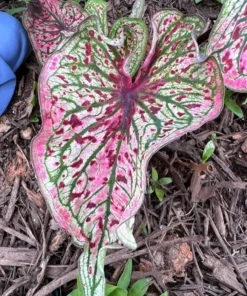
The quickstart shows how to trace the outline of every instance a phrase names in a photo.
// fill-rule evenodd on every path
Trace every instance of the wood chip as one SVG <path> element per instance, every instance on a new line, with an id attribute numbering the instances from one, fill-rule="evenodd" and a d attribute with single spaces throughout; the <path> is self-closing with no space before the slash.
<path id="1" fill-rule="evenodd" d="M 25 129 L 20 131 L 21 138 L 25 140 L 31 140 L 33 135 L 33 131 L 31 127 L 29 127 Z"/>
<path id="2" fill-rule="evenodd" d="M 0 123 L 0 133 L 4 133 L 8 132 L 11 128 L 11 126 L 3 123 Z"/>
<path id="3" fill-rule="evenodd" d="M 209 268 L 212 269 L 213 276 L 220 282 L 234 290 L 238 290 L 242 295 L 246 295 L 246 293 L 243 286 L 237 279 L 234 269 L 225 264 L 221 261 L 215 257 L 205 254 L 205 259 L 203 262 L 204 265 Z"/>
<path id="4" fill-rule="evenodd" d="M 193 260 L 193 256 L 189 245 L 186 243 L 181 243 L 183 244 L 174 245 L 173 247 L 169 248 L 169 252 L 168 250 L 169 255 L 168 257 L 175 272 L 175 274 L 177 277 L 181 277 L 185 276 L 185 268 L 187 264 Z"/>
<path id="5" fill-rule="evenodd" d="M 57 251 L 61 246 L 67 237 L 67 235 L 65 231 L 61 229 L 57 231 L 55 236 L 52 240 L 49 246 L 49 251 L 52 253 Z"/>
<path id="6" fill-rule="evenodd" d="M 246 138 L 243 144 L 242 143 L 241 150 L 245 153 L 247 153 L 247 140 Z"/>
<path id="7" fill-rule="evenodd" d="M 218 229 L 219 233 L 224 237 L 226 236 L 226 229 L 225 224 L 221 207 L 219 201 L 215 199 L 212 200 L 213 204 L 213 207 L 212 207 L 214 215 L 214 220 L 215 224 Z"/>
<path id="8" fill-rule="evenodd" d="M 28 199 L 32 202 L 39 208 L 43 209 L 45 212 L 46 208 L 46 204 L 42 195 L 40 192 L 37 193 L 29 189 L 24 181 L 22 181 L 21 184 L 22 186 L 25 190 L 27 194 Z"/>
<path id="9" fill-rule="evenodd" d="M 237 140 L 239 140 L 246 136 L 246 132 L 236 132 L 238 133 L 234 133 L 232 136 L 232 139 Z"/>

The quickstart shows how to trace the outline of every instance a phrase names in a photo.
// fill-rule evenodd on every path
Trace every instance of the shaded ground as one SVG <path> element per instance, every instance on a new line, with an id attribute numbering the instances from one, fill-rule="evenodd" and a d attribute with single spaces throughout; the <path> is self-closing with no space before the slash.
<path id="1" fill-rule="evenodd" d="M 184 137 L 168 146 L 153 156 L 149 166 L 149 173 L 152 166 L 156 168 L 160 177 L 168 176 L 173 179 L 173 183 L 165 187 L 166 195 L 162 203 L 155 195 L 147 195 L 143 206 L 137 215 L 134 232 L 139 246 L 136 251 L 122 250 L 109 254 L 106 259 L 106 278 L 113 283 L 118 279 L 127 258 L 134 258 L 134 269 L 132 280 L 152 275 L 154 279 L 147 296 L 158 295 L 167 289 L 170 295 L 188 296 L 209 295 L 246 295 L 247 258 L 246 254 L 247 238 L 247 129 L 246 122 L 237 118 L 225 108 L 220 117 L 216 120 L 205 125 L 199 130 Z M 30 161 L 30 144 L 32 138 L 40 128 L 39 110 L 37 104 L 32 111 L 33 84 L 38 78 L 40 70 L 33 54 L 18 72 L 18 84 L 13 101 L 4 115 L 0 119 L 0 295 L 30 296 L 53 295 L 67 295 L 74 286 L 75 282 L 77 260 L 81 251 L 72 245 L 70 237 L 56 226 L 45 205 L 37 184 Z M 188 0 L 173 1 L 169 0 L 155 1 L 147 1 L 146 19 L 149 23 L 151 13 L 166 7 L 177 8 L 186 13 L 197 13 L 212 22 L 217 16 L 220 8 L 216 1 L 204 1 L 199 6 Z M 112 0 L 109 9 L 110 21 L 128 14 L 133 1 Z M 206 166 L 200 165 L 202 152 L 212 133 L 217 133 L 216 152 Z M 17 6 L 16 2 L 0 2 L 0 9 L 5 10 Z M 236 94 L 235 98 L 241 103 L 244 97 Z M 246 118 L 247 114 L 247 107 L 242 107 Z"/>

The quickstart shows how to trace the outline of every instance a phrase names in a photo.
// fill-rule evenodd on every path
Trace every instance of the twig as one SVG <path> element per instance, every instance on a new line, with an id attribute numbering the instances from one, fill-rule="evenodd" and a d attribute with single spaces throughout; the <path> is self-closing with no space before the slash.
<path id="1" fill-rule="evenodd" d="M 16 128 L 14 128 L 12 129 L 6 133 L 1 137 L 0 138 L 0 144 L 2 142 L 11 135 L 18 129 Z"/>
<path id="2" fill-rule="evenodd" d="M 156 152 L 155 156 L 159 158 L 168 168 L 171 174 L 172 178 L 174 182 L 180 190 L 184 193 L 188 192 L 187 191 L 185 186 L 180 175 L 174 168 L 166 158 L 163 152 L 161 151 L 157 151 L 159 152 Z"/>
<path id="3" fill-rule="evenodd" d="M 48 295 L 58 288 L 59 287 L 75 279 L 78 274 L 78 267 L 70 272 L 54 280 L 48 284 L 42 287 L 39 291 L 34 294 L 34 296 L 44 296 Z"/>
<path id="4" fill-rule="evenodd" d="M 203 275 L 199 266 L 196 256 L 194 248 L 194 244 L 191 244 L 193 256 L 195 265 L 198 273 L 200 277 L 201 282 L 203 279 Z"/>
<path id="5" fill-rule="evenodd" d="M 238 181 L 238 182 L 225 181 L 221 181 L 216 184 L 214 184 L 213 188 L 217 188 L 234 189 L 245 189 L 246 191 L 247 187 L 247 182 L 242 182 Z"/>
<path id="6" fill-rule="evenodd" d="M 26 161 L 28 167 L 31 171 L 31 166 L 25 154 L 22 149 L 17 142 L 17 135 L 14 135 L 13 138 L 13 140 L 15 144 L 21 153 L 22 153 L 23 157 Z"/>
<path id="7" fill-rule="evenodd" d="M 208 217 L 212 228 L 216 236 L 222 247 L 224 251 L 228 256 L 234 267 L 245 288 L 247 291 L 247 284 L 245 279 L 239 269 L 238 266 L 235 261 L 226 245 L 217 228 L 211 216 L 209 214 Z M 204 213 L 203 215 L 205 215 Z"/>
<path id="8" fill-rule="evenodd" d="M 29 276 L 24 276 L 20 278 L 7 290 L 6 290 L 4 294 L 1 295 L 3 296 L 8 296 L 12 295 L 13 291 L 22 286 L 26 283 L 30 281 L 30 277 L 32 276 L 27 275 Z"/>
<path id="9" fill-rule="evenodd" d="M 15 209 L 15 204 L 17 199 L 17 195 L 19 190 L 20 182 L 20 176 L 16 176 L 14 182 L 13 188 L 11 194 L 10 200 L 9 202 L 7 211 L 5 217 L 5 221 L 8 222 L 10 221 Z"/>
<path id="10" fill-rule="evenodd" d="M 36 251 L 34 249 L 26 248 L 16 248 L 4 247 L 0 247 L 0 266 L 21 266 L 32 265 L 33 257 L 34 259 L 36 255 Z"/>
<path id="11" fill-rule="evenodd" d="M 228 168 L 222 160 L 214 154 L 211 156 L 214 161 L 217 162 L 217 163 L 225 172 L 232 180 L 236 182 L 241 181 L 239 178 L 237 178 L 230 168 Z"/>
<path id="12" fill-rule="evenodd" d="M 39 273 L 36 275 L 37 281 L 36 285 L 35 286 L 35 287 L 29 289 L 29 290 L 26 296 L 32 296 L 37 289 L 41 283 L 44 277 L 47 265 L 50 258 L 50 255 L 46 255 L 48 256 L 43 260 L 42 261 L 40 265 L 40 269 L 41 269 Z"/>
<path id="13" fill-rule="evenodd" d="M 36 247 L 37 246 L 36 242 L 31 239 L 27 236 L 22 234 L 11 228 L 6 226 L 6 222 L 5 224 L 4 221 L 0 219 L 0 229 L 1 229 L 10 234 L 14 236 L 15 236 L 21 240 L 26 242 L 31 245 Z"/>
<path id="14" fill-rule="evenodd" d="M 125 248 L 125 252 L 119 255 L 118 252 L 112 254 L 106 257 L 105 265 L 106 264 L 111 264 L 121 260 L 125 260 L 130 258 L 134 258 L 148 253 L 148 249 L 144 248 L 145 249 L 135 251 L 131 251 Z M 154 251 L 159 250 L 163 248 L 174 246 L 176 244 L 198 242 L 202 240 L 202 236 L 195 236 L 191 237 L 185 237 L 163 242 L 154 246 L 149 246 L 149 250 Z"/>

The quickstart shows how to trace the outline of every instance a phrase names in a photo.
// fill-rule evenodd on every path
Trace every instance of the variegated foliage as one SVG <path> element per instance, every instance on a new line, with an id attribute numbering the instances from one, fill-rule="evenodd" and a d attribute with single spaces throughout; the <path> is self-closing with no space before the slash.
<path id="1" fill-rule="evenodd" d="M 195 16 L 185 16 L 174 10 L 165 10 L 154 15 L 152 20 L 154 34 L 151 49 L 146 57 L 147 39 L 147 29 L 145 23 L 136 17 L 138 13 L 135 9 L 131 17 L 118 20 L 113 26 L 107 40 L 103 34 L 107 25 L 93 16 L 88 17 L 81 25 L 78 32 L 65 44 L 48 59 L 41 73 L 39 85 L 39 95 L 42 117 L 42 129 L 32 144 L 32 158 L 39 183 L 50 209 L 58 223 L 71 234 L 76 244 L 85 248 L 79 262 L 80 274 L 86 296 L 104 296 L 104 274 L 103 269 L 105 249 L 124 245 L 133 249 L 136 245 L 130 229 L 135 214 L 142 204 L 146 185 L 146 169 L 150 157 L 163 146 L 190 131 L 198 128 L 207 121 L 215 118 L 221 112 L 224 93 L 224 87 L 220 70 L 216 61 L 212 56 L 202 63 L 197 63 L 194 43 L 191 37 L 191 32 L 200 32 L 204 26 L 203 20 Z M 125 36 L 124 44 L 116 47 L 108 44 L 112 38 L 121 40 L 121 35 Z"/>
<path id="2" fill-rule="evenodd" d="M 83 12 L 79 5 L 72 1 L 64 2 L 60 0 L 30 0 L 27 6 L 27 8 L 23 15 L 23 23 L 29 35 L 29 37 L 37 57 L 39 63 L 43 65 L 47 59 L 54 51 L 58 46 L 62 46 L 63 43 L 78 30 L 78 27 L 83 20 L 88 16 L 86 12 Z"/>
<path id="3" fill-rule="evenodd" d="M 225 84 L 226 86 L 234 91 L 241 92 L 247 92 L 247 20 L 247 0 L 226 0 L 223 6 L 220 14 L 213 28 L 207 48 L 207 55 L 214 55 L 217 59 L 221 67 Z"/>

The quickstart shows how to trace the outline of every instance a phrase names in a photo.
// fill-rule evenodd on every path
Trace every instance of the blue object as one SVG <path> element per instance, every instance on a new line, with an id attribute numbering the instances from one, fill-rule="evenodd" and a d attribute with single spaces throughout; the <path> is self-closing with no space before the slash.
<path id="1" fill-rule="evenodd" d="M 16 84 L 16 77 L 14 73 L 20 66 L 24 61 L 30 52 L 31 48 L 27 33 L 22 25 L 17 19 L 6 13 L 0 11 L 0 116 L 4 112 L 8 105 L 14 93 L 15 88 Z"/>

